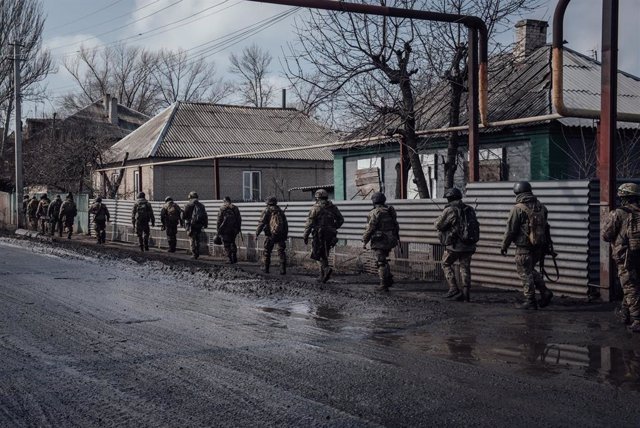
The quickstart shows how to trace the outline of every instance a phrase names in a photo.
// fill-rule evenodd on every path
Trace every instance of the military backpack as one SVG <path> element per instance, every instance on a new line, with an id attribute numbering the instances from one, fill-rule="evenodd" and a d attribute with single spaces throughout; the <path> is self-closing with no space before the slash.
<path id="1" fill-rule="evenodd" d="M 285 213 L 282 209 L 277 208 L 272 210 L 271 210 L 269 222 L 269 226 L 270 236 L 275 237 L 286 239 L 288 234 L 288 225 Z"/>
<path id="2" fill-rule="evenodd" d="M 208 219 L 204 205 L 198 201 L 194 201 L 194 207 L 191 220 L 191 225 L 198 225 L 204 228 L 208 227 Z"/>
<path id="3" fill-rule="evenodd" d="M 475 244 L 479 241 L 480 235 L 480 229 L 475 210 L 471 207 L 465 204 L 464 207 L 458 210 L 458 220 L 457 237 L 462 244 L 469 245 Z"/>
<path id="4" fill-rule="evenodd" d="M 150 221 L 150 217 L 147 210 L 151 209 L 150 205 L 148 201 L 138 201 L 135 206 L 136 208 L 136 222 L 142 223 L 146 223 Z"/>
<path id="5" fill-rule="evenodd" d="M 622 209 L 628 213 L 628 214 L 623 223 L 621 231 L 622 236 L 630 251 L 636 253 L 640 253 L 640 210 L 625 207 Z"/>
<path id="6" fill-rule="evenodd" d="M 515 205 L 519 207 L 527 214 L 527 237 L 530 245 L 537 247 L 543 246 L 547 244 L 546 239 L 547 224 L 543 208 L 540 203 L 537 202 L 533 208 L 529 208 L 526 204 L 522 203 Z"/>
<path id="7" fill-rule="evenodd" d="M 176 222 L 180 220 L 180 210 L 177 204 L 173 203 L 171 203 L 167 205 L 166 211 L 167 215 L 167 219 L 172 222 Z"/>

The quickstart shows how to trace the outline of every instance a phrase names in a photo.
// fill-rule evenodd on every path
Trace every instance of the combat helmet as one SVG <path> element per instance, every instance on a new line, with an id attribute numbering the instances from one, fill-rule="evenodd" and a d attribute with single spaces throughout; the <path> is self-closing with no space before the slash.
<path id="1" fill-rule="evenodd" d="M 266 203 L 268 205 L 277 205 L 277 198 L 275 196 L 271 196 L 267 198 Z"/>
<path id="2" fill-rule="evenodd" d="M 514 185 L 513 190 L 514 194 L 518 195 L 519 194 L 527 192 L 532 192 L 532 188 L 530 183 L 527 181 L 519 181 Z"/>
<path id="3" fill-rule="evenodd" d="M 371 196 L 371 200 L 374 205 L 383 204 L 386 202 L 386 196 L 381 192 L 376 192 Z"/>
<path id="4" fill-rule="evenodd" d="M 633 183 L 624 183 L 618 187 L 617 191 L 617 195 L 622 198 L 627 197 L 640 197 L 640 185 Z"/>
<path id="5" fill-rule="evenodd" d="M 95 202 L 98 203 L 102 202 L 102 198 L 99 196 L 95 198 Z"/>
<path id="6" fill-rule="evenodd" d="M 144 199 L 146 196 L 144 192 L 139 192 L 137 196 L 138 199 Z"/>
<path id="7" fill-rule="evenodd" d="M 198 199 L 199 197 L 197 193 L 198 192 L 192 191 L 191 191 L 188 196 L 188 199 Z"/>
<path id="8" fill-rule="evenodd" d="M 48 199 L 48 197 L 46 193 L 45 193 L 41 195 L 40 200 Z"/>
<path id="9" fill-rule="evenodd" d="M 164 203 L 168 202 L 173 201 L 172 197 L 171 196 L 167 196 L 164 201 L 166 202 Z"/>
<path id="10" fill-rule="evenodd" d="M 324 189 L 318 189 L 315 193 L 315 199 L 325 199 L 325 200 L 329 198 L 329 196 L 328 192 Z"/>
<path id="11" fill-rule="evenodd" d="M 461 200 L 463 196 L 461 191 L 458 188 L 452 187 L 445 192 L 444 197 L 450 202 L 456 200 Z"/>

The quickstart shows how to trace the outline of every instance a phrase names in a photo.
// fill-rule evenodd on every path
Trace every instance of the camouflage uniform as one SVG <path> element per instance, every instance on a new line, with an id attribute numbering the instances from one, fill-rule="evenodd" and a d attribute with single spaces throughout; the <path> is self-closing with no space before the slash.
<path id="1" fill-rule="evenodd" d="M 60 209 L 62 202 L 60 195 L 56 195 L 55 199 L 50 203 L 48 210 L 48 214 L 50 225 L 50 233 L 52 237 L 58 229 L 59 236 L 62 237 L 63 226 L 60 215 Z"/>
<path id="2" fill-rule="evenodd" d="M 183 217 L 190 241 L 192 256 L 196 260 L 200 254 L 200 237 L 202 230 L 208 227 L 208 217 L 203 205 L 198 200 L 197 193 L 193 192 L 189 196 L 190 201 L 185 206 Z M 205 214 L 205 218 L 203 223 L 192 222 L 192 218 L 194 214 L 195 206 L 199 204 Z"/>
<path id="3" fill-rule="evenodd" d="M 30 201 L 29 195 L 25 195 L 23 196 L 22 209 L 22 215 L 24 219 L 24 221 L 28 221 L 28 205 Z"/>
<path id="4" fill-rule="evenodd" d="M 32 230 L 37 231 L 38 229 L 37 211 L 39 202 L 37 200 L 35 195 L 33 195 L 27 206 L 27 211 L 29 223 Z"/>
<path id="5" fill-rule="evenodd" d="M 542 308 L 549 303 L 553 294 L 546 286 L 542 273 L 536 270 L 536 266 L 544 257 L 548 250 L 547 246 L 551 244 L 549 226 L 547 222 L 548 214 L 547 208 L 537 200 L 530 190 L 516 194 L 516 204 L 511 210 L 507 222 L 507 228 L 504 235 L 501 251 L 504 256 L 512 242 L 516 245 L 515 262 L 518 276 L 522 280 L 525 303 L 519 307 L 523 309 L 538 309 L 538 304 L 535 297 L 535 289 L 539 291 L 541 298 L 539 304 Z M 523 204 L 533 210 L 543 210 L 546 227 L 546 243 L 541 246 L 534 246 L 530 243 L 528 235 L 529 231 L 529 218 L 526 211 L 518 204 Z"/>
<path id="6" fill-rule="evenodd" d="M 476 250 L 476 244 L 464 244 L 456 235 L 461 219 L 461 213 L 468 205 L 464 204 L 461 199 L 452 200 L 445 207 L 442 213 L 437 219 L 435 223 L 435 227 L 441 234 L 441 240 L 445 248 L 442 261 L 442 267 L 445 277 L 449 289 L 445 297 L 460 300 L 469 300 L 469 294 L 471 283 L 471 272 L 470 267 L 472 257 Z M 460 270 L 460 277 L 463 288 L 462 293 L 458 285 L 453 267 L 457 260 Z"/>
<path id="7" fill-rule="evenodd" d="M 269 272 L 272 250 L 277 244 L 277 250 L 280 261 L 280 274 L 286 274 L 287 259 L 286 256 L 286 244 L 288 236 L 288 223 L 284 216 L 284 224 L 282 230 L 278 233 L 274 234 L 270 227 L 271 217 L 275 213 L 284 211 L 277 205 L 277 200 L 274 198 L 269 198 L 267 207 L 262 211 L 256 232 L 256 238 L 264 229 L 265 237 L 263 251 L 263 269 L 265 273 Z"/>
<path id="8" fill-rule="evenodd" d="M 89 208 L 89 213 L 94 215 L 94 228 L 98 244 L 104 244 L 106 241 L 106 222 L 110 221 L 110 214 L 107 206 L 103 204 L 101 198 L 96 198 L 95 203 Z"/>
<path id="9" fill-rule="evenodd" d="M 73 200 L 73 196 L 70 192 L 62 203 L 60 207 L 59 217 L 64 226 L 67 230 L 67 238 L 70 239 L 72 235 L 75 216 L 77 215 L 77 208 Z"/>
<path id="10" fill-rule="evenodd" d="M 42 196 L 37 208 L 36 216 L 40 224 L 41 233 L 46 235 L 47 231 L 47 226 L 49 222 L 48 214 L 48 210 L 50 201 L 46 194 Z"/>
<path id="11" fill-rule="evenodd" d="M 305 227 L 303 236 L 305 244 L 308 242 L 309 235 L 312 234 L 312 247 L 311 258 L 317 261 L 320 267 L 320 274 L 319 281 L 323 282 L 327 282 L 333 270 L 329 266 L 328 259 L 331 248 L 335 246 L 337 242 L 337 230 L 344 224 L 344 219 L 338 208 L 328 199 L 328 195 L 326 191 L 318 198 L 318 194 L 322 189 L 316 191 L 316 202 L 309 212 Z"/>
<path id="12" fill-rule="evenodd" d="M 394 207 L 389 205 L 384 205 L 384 198 L 381 203 L 375 203 L 374 208 L 368 213 L 367 225 L 362 238 L 364 248 L 371 241 L 371 248 L 374 252 L 376 257 L 376 264 L 380 281 L 377 291 L 385 291 L 393 285 L 393 279 L 387 258 L 391 250 L 398 244 L 399 238 L 399 225 L 397 221 L 397 216 Z"/>
<path id="13" fill-rule="evenodd" d="M 166 231 L 167 240 L 169 247 L 168 252 L 175 252 L 177 244 L 177 235 L 178 225 L 180 224 L 184 227 L 184 221 L 182 218 L 182 210 L 179 205 L 174 202 L 171 198 L 165 198 L 165 204 L 161 210 L 160 215 L 161 225 L 162 223 L 162 229 Z"/>
<path id="14" fill-rule="evenodd" d="M 241 215 L 239 209 L 232 203 L 230 199 L 226 198 L 219 210 L 216 228 L 218 236 L 222 239 L 225 253 L 229 260 L 230 265 L 231 264 L 237 263 L 237 247 L 235 242 L 237 236 L 241 231 Z"/>
<path id="15" fill-rule="evenodd" d="M 143 192 L 140 192 L 137 200 L 133 207 L 131 218 L 132 224 L 135 229 L 139 245 L 141 251 L 149 251 L 149 243 L 150 229 L 149 222 L 153 226 L 155 226 L 155 219 L 152 207 L 149 201 L 147 201 Z"/>
<path id="16" fill-rule="evenodd" d="M 640 215 L 640 203 L 636 202 L 632 203 L 628 203 L 623 198 L 623 207 L 618 208 L 610 212 L 605 220 L 602 231 L 602 239 L 607 242 L 611 242 L 611 256 L 616 264 L 619 278 L 623 291 L 624 296 L 622 302 L 621 313 L 625 323 L 632 323 L 638 327 L 638 332 L 640 332 L 640 254 L 628 251 L 628 242 L 622 229 L 628 216 L 632 215 L 632 211 L 636 211 L 636 215 Z"/>

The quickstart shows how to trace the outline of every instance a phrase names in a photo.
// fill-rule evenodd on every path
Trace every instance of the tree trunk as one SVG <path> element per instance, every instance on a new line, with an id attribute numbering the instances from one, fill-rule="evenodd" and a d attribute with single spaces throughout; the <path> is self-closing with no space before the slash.
<path id="1" fill-rule="evenodd" d="M 451 95 L 449 107 L 449 126 L 451 127 L 460 125 L 460 104 L 465 84 L 467 69 L 460 70 L 460 66 L 465 56 L 466 49 L 464 45 L 458 45 L 452 61 L 451 66 L 447 74 L 447 78 L 449 82 L 451 90 Z M 458 132 L 451 132 L 447 137 L 447 154 L 444 165 L 445 175 L 445 191 L 455 186 L 454 183 L 455 173 L 457 169 L 457 159 L 459 144 L 457 140 Z"/>

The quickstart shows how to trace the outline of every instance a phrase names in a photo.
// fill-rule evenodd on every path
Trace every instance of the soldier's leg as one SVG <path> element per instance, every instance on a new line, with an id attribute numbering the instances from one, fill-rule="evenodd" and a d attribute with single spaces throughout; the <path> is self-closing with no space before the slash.
<path id="1" fill-rule="evenodd" d="M 71 222 L 67 222 L 66 226 L 67 228 L 68 234 L 67 238 L 70 240 L 73 232 L 73 226 L 74 224 L 72 220 Z"/>
<path id="2" fill-rule="evenodd" d="M 149 250 L 149 246 L 150 228 L 149 223 L 145 224 L 143 229 L 144 233 L 143 238 L 144 236 L 144 250 L 147 251 Z"/>
<path id="3" fill-rule="evenodd" d="M 140 250 L 143 251 L 144 251 L 143 229 L 143 226 L 141 225 L 137 225 L 136 228 L 136 234 L 138 241 Z"/>
<path id="4" fill-rule="evenodd" d="M 537 302 L 535 298 L 535 285 L 533 271 L 532 259 L 531 254 L 527 253 L 516 253 L 515 260 L 517 273 L 521 280 L 523 285 L 523 292 L 525 299 L 524 305 L 519 306 L 523 309 L 537 309 Z"/>
<path id="5" fill-rule="evenodd" d="M 470 267 L 471 263 L 472 253 L 461 253 L 459 257 L 460 275 L 463 288 L 462 293 L 464 301 L 470 302 L 471 273 Z"/>
<path id="6" fill-rule="evenodd" d="M 270 237 L 265 237 L 263 248 L 263 258 L 262 256 L 263 264 L 262 269 L 265 273 L 269 273 L 271 259 L 271 255 L 274 245 L 274 243 Z"/>
<path id="7" fill-rule="evenodd" d="M 285 276 L 286 272 L 287 263 L 286 250 L 286 241 L 282 241 L 278 242 L 277 247 L 278 245 L 278 254 L 280 261 L 280 274 Z"/>
<path id="8" fill-rule="evenodd" d="M 378 269 L 378 273 L 380 281 L 379 286 L 375 289 L 378 291 L 387 291 L 392 281 L 392 278 L 387 258 L 390 250 L 375 249 L 376 265 Z"/>
<path id="9" fill-rule="evenodd" d="M 546 307 L 550 302 L 553 296 L 552 291 L 547 288 L 542 271 L 539 271 L 535 268 L 543 257 L 543 253 L 537 253 L 532 256 L 532 268 L 534 283 L 536 288 L 540 294 L 540 300 L 538 303 L 538 307 Z"/>
<path id="10" fill-rule="evenodd" d="M 229 241 L 227 236 L 225 235 L 223 239 L 223 245 L 224 253 L 230 263 L 232 263 L 231 241 Z"/>
<path id="11" fill-rule="evenodd" d="M 94 230 L 98 244 L 100 244 L 102 243 L 101 232 L 100 228 L 99 223 L 94 221 Z"/>
<path id="12" fill-rule="evenodd" d="M 453 266 L 455 262 L 458 258 L 458 253 L 446 250 L 444 251 L 442 262 L 442 267 L 448 287 L 448 291 L 445 295 L 445 298 L 456 298 L 461 296 L 461 292 L 458 286 Z"/>
<path id="13" fill-rule="evenodd" d="M 618 266 L 618 272 L 624 296 L 623 297 L 623 308 L 628 308 L 629 320 L 631 323 L 630 329 L 635 332 L 640 332 L 640 276 L 637 268 L 636 267 L 630 269 L 624 266 Z"/>
<path id="14" fill-rule="evenodd" d="M 231 242 L 230 250 L 231 252 L 231 264 L 233 264 L 237 263 L 237 246 L 235 241 L 236 237 L 233 237 L 233 239 Z"/>
<path id="15" fill-rule="evenodd" d="M 166 225 L 166 232 L 168 245 L 169 247 L 168 252 L 174 252 L 176 251 L 177 239 L 177 224 L 175 224 L 168 222 Z"/>

